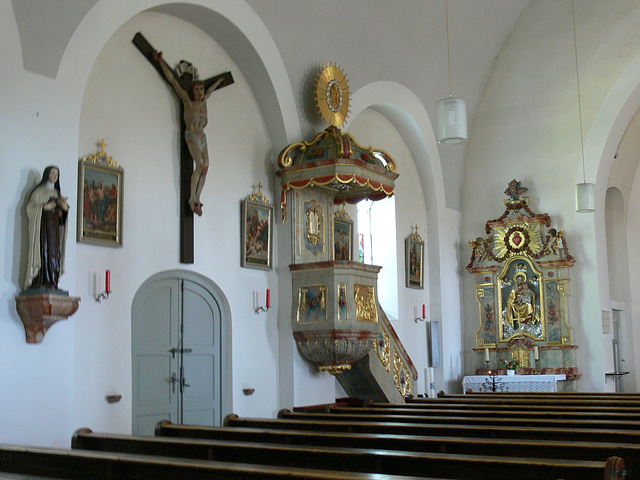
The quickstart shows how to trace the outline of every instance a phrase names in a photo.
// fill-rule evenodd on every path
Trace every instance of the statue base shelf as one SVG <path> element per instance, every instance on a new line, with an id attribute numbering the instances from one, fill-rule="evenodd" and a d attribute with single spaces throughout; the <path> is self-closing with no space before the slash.
<path id="1" fill-rule="evenodd" d="M 65 320 L 76 312 L 79 306 L 80 297 L 73 297 L 62 291 L 56 292 L 46 292 L 38 291 L 34 292 L 24 291 L 14 298 L 16 298 L 16 308 L 25 329 L 26 339 L 26 343 L 41 343 L 48 329 L 59 320 Z"/>

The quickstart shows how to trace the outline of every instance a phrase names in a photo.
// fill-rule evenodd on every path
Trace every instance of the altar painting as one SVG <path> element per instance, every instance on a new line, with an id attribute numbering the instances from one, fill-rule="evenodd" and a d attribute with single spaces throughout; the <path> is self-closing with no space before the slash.
<path id="1" fill-rule="evenodd" d="M 544 301 L 544 291 L 541 287 L 541 272 L 537 271 L 528 258 L 523 256 L 516 256 L 507 262 L 502 272 L 498 277 L 499 286 L 499 301 L 501 318 L 500 325 L 500 340 L 505 341 L 517 335 L 524 335 L 539 340 L 545 340 Z"/>

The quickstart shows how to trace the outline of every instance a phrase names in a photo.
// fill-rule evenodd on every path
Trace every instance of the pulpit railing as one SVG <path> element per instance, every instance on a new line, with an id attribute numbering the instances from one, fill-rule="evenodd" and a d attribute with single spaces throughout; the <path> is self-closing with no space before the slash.
<path id="1" fill-rule="evenodd" d="M 396 332 L 383 309 L 379 305 L 378 307 L 380 322 L 380 329 L 376 343 L 374 348 L 380 361 L 391 378 L 399 392 L 403 398 L 414 395 L 415 387 L 415 382 L 418 378 L 418 373 Z"/>

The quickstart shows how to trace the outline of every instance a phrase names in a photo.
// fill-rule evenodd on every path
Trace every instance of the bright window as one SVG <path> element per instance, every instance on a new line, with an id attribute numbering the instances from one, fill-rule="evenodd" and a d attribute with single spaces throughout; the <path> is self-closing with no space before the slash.
<path id="1" fill-rule="evenodd" d="M 397 258 L 396 231 L 395 197 L 390 197 L 386 199 L 374 202 L 367 200 L 358 203 L 357 224 L 360 262 L 383 267 L 378 275 L 378 301 L 389 317 L 394 319 L 398 317 L 398 294 L 397 273 L 398 269 Z"/>

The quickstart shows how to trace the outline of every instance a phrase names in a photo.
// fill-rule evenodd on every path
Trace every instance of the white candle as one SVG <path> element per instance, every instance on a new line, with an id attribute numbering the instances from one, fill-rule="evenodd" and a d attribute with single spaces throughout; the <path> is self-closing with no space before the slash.
<path id="1" fill-rule="evenodd" d="M 539 360 L 539 351 L 538 346 L 534 346 L 534 358 L 535 360 Z"/>
<path id="2" fill-rule="evenodd" d="M 485 361 L 488 362 L 490 361 L 490 353 L 489 348 L 485 347 L 484 351 L 485 355 Z"/>

